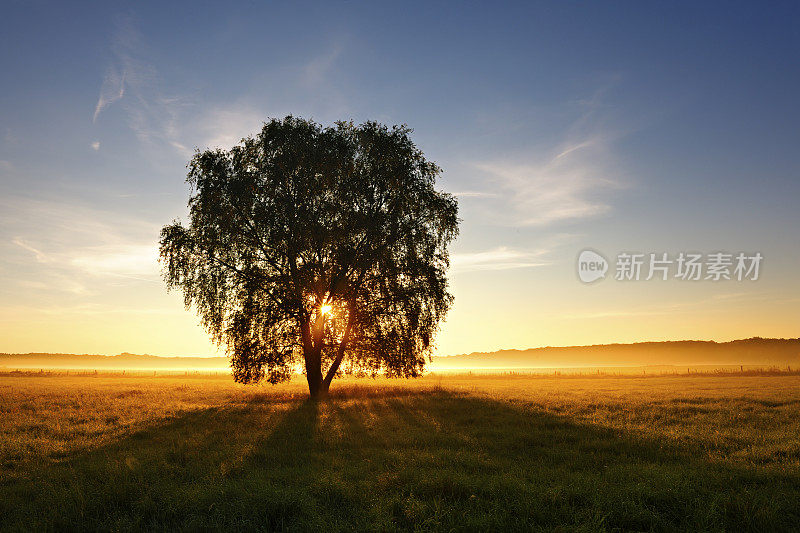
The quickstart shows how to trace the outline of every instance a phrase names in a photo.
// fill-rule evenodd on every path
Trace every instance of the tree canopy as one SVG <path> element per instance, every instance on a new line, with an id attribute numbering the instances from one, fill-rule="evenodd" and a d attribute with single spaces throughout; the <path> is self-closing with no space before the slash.
<path id="1" fill-rule="evenodd" d="M 445 273 L 449 266 L 448 245 L 458 233 L 457 202 L 452 195 L 435 190 L 435 180 L 442 171 L 412 143 L 409 127 L 337 122 L 332 128 L 291 116 L 266 122 L 260 132 L 228 150 L 199 150 L 189 162 L 187 182 L 191 185 L 188 226 L 175 221 L 161 230 L 160 251 L 167 287 L 182 289 L 186 306 L 195 308 L 214 341 L 227 346 L 236 382 L 286 381 L 295 369 L 304 368 L 311 396 L 324 394 L 339 371 L 415 378 L 422 372 L 440 322 L 453 302 Z"/>

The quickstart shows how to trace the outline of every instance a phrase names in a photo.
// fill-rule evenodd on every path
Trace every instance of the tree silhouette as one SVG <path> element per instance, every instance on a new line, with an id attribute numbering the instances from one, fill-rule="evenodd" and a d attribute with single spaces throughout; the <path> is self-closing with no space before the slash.
<path id="1" fill-rule="evenodd" d="M 431 351 L 434 334 L 454 299 L 447 291 L 448 245 L 458 233 L 457 202 L 452 195 L 433 189 L 441 168 L 426 159 L 409 137 L 411 130 L 404 126 L 387 127 L 377 123 L 337 122 L 332 128 L 292 116 L 265 123 L 260 133 L 229 150 L 198 151 L 189 163 L 187 181 L 191 186 L 189 227 L 175 221 L 161 230 L 160 255 L 168 288 L 181 287 L 187 308 L 194 306 L 214 341 L 227 347 L 236 381 L 279 383 L 303 365 L 312 397 L 325 394 L 338 371 L 395 377 L 419 376 Z"/>

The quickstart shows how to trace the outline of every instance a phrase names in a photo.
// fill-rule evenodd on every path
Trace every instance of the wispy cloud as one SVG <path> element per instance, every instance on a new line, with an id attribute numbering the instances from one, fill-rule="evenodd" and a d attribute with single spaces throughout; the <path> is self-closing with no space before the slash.
<path id="1" fill-rule="evenodd" d="M 54 265 L 60 270 L 73 272 L 80 271 L 84 274 L 92 276 L 113 276 L 145 281 L 152 281 L 158 278 L 158 255 L 156 246 L 152 244 L 110 244 L 88 247 L 79 247 L 67 250 L 57 250 L 45 252 L 38 247 L 20 238 L 14 238 L 12 243 L 32 254 L 37 263 Z"/>
<path id="2" fill-rule="evenodd" d="M 498 197 L 497 193 L 488 192 L 480 191 L 474 191 L 468 190 L 466 191 L 461 191 L 453 192 L 452 194 L 460 198 L 489 198 Z"/>
<path id="3" fill-rule="evenodd" d="M 125 82 L 126 70 L 120 71 L 117 66 L 112 65 L 108 69 L 101 86 L 100 92 L 93 116 L 92 121 L 96 122 L 99 115 L 106 107 L 119 100 L 125 95 Z"/>
<path id="4" fill-rule="evenodd" d="M 266 119 L 294 113 L 315 117 L 319 120 L 333 120 L 348 116 L 348 108 L 336 69 L 345 49 L 344 38 L 337 39 L 305 60 L 294 60 L 287 70 L 289 74 L 279 84 L 271 85 L 268 81 L 257 94 L 242 94 L 237 100 L 224 102 L 204 102 L 198 97 L 168 88 L 168 80 L 163 80 L 155 66 L 149 59 L 148 44 L 131 19 L 120 19 L 110 46 L 112 61 L 105 74 L 93 117 L 96 122 L 111 105 L 119 105 L 123 109 L 128 126 L 142 143 L 147 146 L 153 161 L 160 161 L 165 146 L 170 157 L 176 153 L 183 158 L 191 157 L 195 148 L 219 148 L 228 149 L 246 137 L 258 132 Z M 275 107 L 271 94 L 279 95 L 273 100 L 283 102 L 279 107 Z"/>
<path id="5" fill-rule="evenodd" d="M 726 305 L 753 305 L 753 302 L 767 301 L 773 304 L 778 303 L 791 303 L 792 299 L 783 298 L 781 294 L 777 294 L 771 291 L 755 291 L 749 292 L 742 292 L 718 294 L 697 298 L 690 301 L 660 302 L 656 305 L 648 305 L 622 309 L 604 309 L 600 311 L 577 312 L 560 315 L 566 319 L 625 318 L 629 317 L 673 315 L 677 313 L 700 312 L 707 308 L 712 309 L 718 309 L 719 301 L 724 300 Z"/>
<path id="6" fill-rule="evenodd" d="M 91 296 L 93 292 L 89 290 L 86 285 L 75 280 L 73 276 L 62 273 L 49 271 L 45 273 L 40 273 L 36 279 L 16 279 L 16 284 L 27 292 L 32 291 L 39 291 L 48 297 L 54 292 L 66 293 L 83 297 Z"/>
<path id="7" fill-rule="evenodd" d="M 131 19 L 123 18 L 118 21 L 111 47 L 113 59 L 105 74 L 93 116 L 95 123 L 103 111 L 118 100 L 124 108 L 129 126 L 141 141 L 171 147 L 182 156 L 192 153 L 180 139 L 180 113 L 188 104 L 186 97 L 168 96 L 163 94 L 157 69 L 146 59 L 146 46 L 144 39 Z"/>
<path id="8" fill-rule="evenodd" d="M 324 82 L 337 61 L 341 55 L 343 48 L 342 43 L 336 42 L 324 53 L 315 57 L 306 64 L 303 69 L 304 77 L 304 81 L 309 84 L 316 85 Z"/>
<path id="9" fill-rule="evenodd" d="M 46 254 L 40 250 L 31 245 L 21 238 L 17 237 L 17 238 L 12 239 L 12 243 L 24 249 L 33 254 L 37 262 L 42 263 L 46 263 L 51 261 L 50 257 Z"/>
<path id="10" fill-rule="evenodd" d="M 55 305 L 34 307 L 22 305 L 0 307 L 0 314 L 17 314 L 22 313 L 27 314 L 36 313 L 34 314 L 53 315 L 61 317 L 76 315 L 81 316 L 128 315 L 148 315 L 179 316 L 185 313 L 179 308 L 122 307 L 117 304 L 89 302 L 71 305 Z"/>
<path id="11" fill-rule="evenodd" d="M 533 252 L 517 250 L 506 247 L 498 247 L 490 250 L 474 252 L 451 254 L 451 262 L 454 273 L 459 273 L 472 271 L 503 270 L 543 266 L 551 263 L 541 258 L 547 251 L 541 250 Z"/>
<path id="12" fill-rule="evenodd" d="M 236 104 L 211 108 L 198 120 L 195 128 L 198 133 L 200 144 L 204 147 L 229 149 L 240 142 L 242 138 L 252 135 L 260 130 L 266 117 L 264 113 L 252 104 Z"/>
<path id="13" fill-rule="evenodd" d="M 114 212 L 86 208 L 80 205 L 15 196 L 0 199 L 0 249 L 0 255 L 6 267 L 7 281 L 15 280 L 22 287 L 35 288 L 36 283 L 46 283 L 51 290 L 66 291 L 77 294 L 86 293 L 85 286 L 96 286 L 99 278 L 118 284 L 121 278 L 154 283 L 160 279 L 156 247 L 157 225 Z"/>
<path id="14" fill-rule="evenodd" d="M 153 244 L 117 244 L 92 247 L 79 250 L 72 254 L 68 261 L 70 265 L 83 270 L 92 275 L 116 275 L 132 277 L 132 279 L 142 279 L 141 276 L 157 276 L 158 272 L 157 262 L 158 258 L 157 246 Z"/>
<path id="15" fill-rule="evenodd" d="M 561 139 L 547 146 L 532 149 L 526 153 L 478 162 L 473 165 L 488 176 L 493 182 L 498 200 L 495 212 L 497 220 L 505 224 L 517 226 L 542 226 L 564 221 L 581 220 L 600 216 L 611 212 L 612 193 L 626 186 L 621 167 L 615 155 L 614 144 L 620 135 L 598 112 L 599 104 L 594 100 L 582 103 L 585 109 Z"/>

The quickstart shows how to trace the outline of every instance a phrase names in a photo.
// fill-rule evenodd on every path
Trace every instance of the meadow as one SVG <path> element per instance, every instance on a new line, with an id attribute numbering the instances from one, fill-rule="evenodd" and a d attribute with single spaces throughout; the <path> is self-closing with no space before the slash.
<path id="1" fill-rule="evenodd" d="M 6 373 L 0 376 L 0 528 L 4 530 L 136 530 L 162 528 L 181 530 L 369 530 L 770 531 L 792 531 L 800 526 L 800 376 L 790 374 L 658 376 L 431 375 L 415 381 L 344 380 L 334 383 L 329 401 L 309 402 L 301 379 L 279 386 L 242 387 L 225 376 L 75 376 Z"/>

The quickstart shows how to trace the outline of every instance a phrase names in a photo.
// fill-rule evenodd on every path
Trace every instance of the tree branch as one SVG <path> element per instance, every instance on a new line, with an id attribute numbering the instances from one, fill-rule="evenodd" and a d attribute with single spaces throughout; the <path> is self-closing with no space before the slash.
<path id="1" fill-rule="evenodd" d="M 344 352 L 349 342 L 353 324 L 352 313 L 351 311 L 348 315 L 348 319 L 344 334 L 335 359 L 329 368 L 327 373 L 323 381 L 323 388 L 329 387 L 340 365 L 343 358 Z"/>

